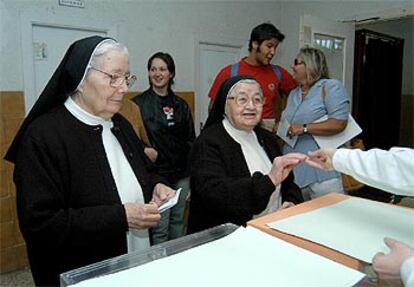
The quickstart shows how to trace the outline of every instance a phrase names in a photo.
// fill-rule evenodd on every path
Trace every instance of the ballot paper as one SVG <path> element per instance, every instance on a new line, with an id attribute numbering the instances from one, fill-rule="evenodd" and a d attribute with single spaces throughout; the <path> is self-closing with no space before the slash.
<path id="1" fill-rule="evenodd" d="M 159 207 L 158 209 L 160 213 L 161 213 L 171 208 L 177 204 L 180 193 L 182 189 L 183 188 L 180 188 L 175 191 L 175 195 L 167 201 L 160 206 Z"/>
<path id="2" fill-rule="evenodd" d="M 311 241 L 339 251 L 350 256 L 366 262 L 371 263 L 373 256 L 378 252 L 388 253 L 389 250 L 383 241 L 384 237 L 390 237 L 412 246 L 414 242 L 414 209 L 404 208 L 383 203 L 359 198 L 350 198 L 338 203 L 266 224 L 273 229 Z"/>
<path id="3" fill-rule="evenodd" d="M 144 286 L 221 287 L 236 286 L 240 287 L 263 286 L 317 287 L 324 286 L 353 286 L 364 277 L 363 273 L 345 266 L 276 238 L 252 227 L 241 227 L 232 233 L 222 238 L 185 251 L 177 254 L 166 257 L 132 268 L 104 276 L 82 281 L 72 286 L 81 287 Z"/>

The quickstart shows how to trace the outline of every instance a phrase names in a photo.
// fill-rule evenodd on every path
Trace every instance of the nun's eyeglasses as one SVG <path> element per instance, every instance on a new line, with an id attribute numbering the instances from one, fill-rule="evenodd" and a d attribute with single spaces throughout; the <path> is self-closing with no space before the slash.
<path id="1" fill-rule="evenodd" d="M 226 98 L 230 100 L 235 100 L 236 104 L 241 107 L 243 107 L 247 105 L 248 103 L 252 102 L 254 106 L 258 107 L 262 107 L 264 103 L 264 98 L 261 96 L 257 95 L 250 98 L 248 96 L 244 95 L 240 95 L 236 96 L 231 96 Z"/>
<path id="2" fill-rule="evenodd" d="M 93 67 L 90 67 L 90 69 L 100 72 L 106 75 L 110 78 L 110 85 L 115 88 L 119 87 L 125 82 L 129 89 L 132 85 L 133 85 L 137 78 L 135 75 L 121 76 L 122 75 L 111 74 Z"/>

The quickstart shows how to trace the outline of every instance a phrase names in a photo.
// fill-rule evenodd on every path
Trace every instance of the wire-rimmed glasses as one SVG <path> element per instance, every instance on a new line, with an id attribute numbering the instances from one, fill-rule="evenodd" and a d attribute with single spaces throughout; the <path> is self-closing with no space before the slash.
<path id="1" fill-rule="evenodd" d="M 258 107 L 262 107 L 264 103 L 264 97 L 259 95 L 256 95 L 252 97 L 251 98 L 246 95 L 239 95 L 235 96 L 231 96 L 227 97 L 227 99 L 234 100 L 238 106 L 243 107 L 247 105 L 250 101 L 252 102 L 254 106 Z"/>
<path id="2" fill-rule="evenodd" d="M 106 75 L 110 78 L 110 85 L 115 88 L 119 87 L 120 86 L 125 82 L 129 89 L 133 84 L 134 84 L 137 79 L 138 78 L 134 75 L 126 75 L 124 76 L 115 74 L 111 74 L 107 72 L 101 70 L 94 67 L 90 67 L 90 69 L 100 72 Z"/>

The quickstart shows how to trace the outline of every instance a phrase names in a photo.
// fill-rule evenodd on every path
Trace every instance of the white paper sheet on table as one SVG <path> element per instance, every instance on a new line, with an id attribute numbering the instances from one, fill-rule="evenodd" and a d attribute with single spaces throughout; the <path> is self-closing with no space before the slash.
<path id="1" fill-rule="evenodd" d="M 383 237 L 390 237 L 402 241 L 411 246 L 414 244 L 414 209 L 402 208 L 378 202 L 356 198 L 351 198 L 332 205 L 277 221 L 267 224 L 271 228 L 309 240 L 334 249 L 358 259 L 371 263 L 372 258 L 378 251 L 389 252 L 389 250 L 383 242 Z"/>
<path id="2" fill-rule="evenodd" d="M 183 287 L 190 286 L 207 287 L 236 286 L 240 287 L 249 286 L 288 286 L 292 287 L 299 286 L 351 286 L 363 278 L 364 274 L 362 273 L 290 244 L 251 227 L 245 228 L 241 227 L 231 234 L 223 238 L 217 240 L 172 256 L 167 257 L 127 270 L 97 278 L 83 281 L 72 286 L 80 287 L 139 286 L 178 286 Z"/>

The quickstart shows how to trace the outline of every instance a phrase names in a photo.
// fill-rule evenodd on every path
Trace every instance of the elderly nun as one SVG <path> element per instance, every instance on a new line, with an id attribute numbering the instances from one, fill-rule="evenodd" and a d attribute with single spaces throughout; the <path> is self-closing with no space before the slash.
<path id="1" fill-rule="evenodd" d="M 229 79 L 222 84 L 208 118 L 204 129 L 194 144 L 191 156 L 191 192 L 190 211 L 188 231 L 194 232 L 228 222 L 244 226 L 248 220 L 302 202 L 303 198 L 298 187 L 293 183 L 293 176 L 290 172 L 297 164 L 305 159 L 305 155 L 297 154 L 281 155 L 274 135 L 259 126 L 263 108 L 264 100 L 263 94 L 260 84 L 252 78 L 247 76 L 238 76 Z"/>
<path id="2" fill-rule="evenodd" d="M 112 39 L 93 36 L 76 41 L 70 46 L 60 64 L 23 123 L 7 153 L 5 159 L 15 163 L 14 180 L 16 187 L 17 209 L 20 228 L 27 245 L 29 261 L 35 284 L 39 286 L 59 286 L 59 274 L 63 272 L 112 257 L 150 247 L 148 228 L 155 226 L 160 218 L 157 205 L 174 194 L 172 189 L 163 184 L 164 180 L 151 171 L 141 143 L 130 124 L 119 113 L 124 95 L 137 78 L 130 74 L 128 52 L 126 47 Z"/>

